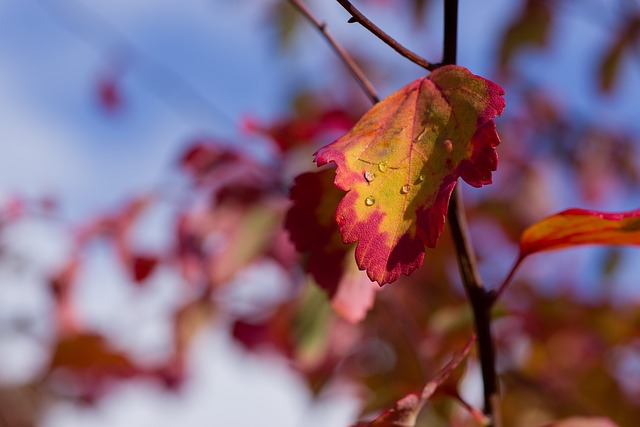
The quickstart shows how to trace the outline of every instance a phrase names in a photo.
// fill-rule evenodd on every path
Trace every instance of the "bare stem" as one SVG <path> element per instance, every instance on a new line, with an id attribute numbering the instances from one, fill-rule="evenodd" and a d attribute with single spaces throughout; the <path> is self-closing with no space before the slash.
<path id="1" fill-rule="evenodd" d="M 326 23 L 320 21 L 314 16 L 306 5 L 300 0 L 288 0 L 292 5 L 314 25 L 341 59 L 366 94 L 374 104 L 380 101 L 375 90 L 363 72 L 350 55 L 346 51 L 336 40 L 326 28 Z"/>
<path id="2" fill-rule="evenodd" d="M 401 55 L 418 65 L 430 71 L 432 71 L 438 67 L 438 64 L 433 64 L 415 53 L 406 48 L 372 22 L 365 16 L 348 0 L 336 0 L 340 5 L 351 14 L 352 18 L 348 22 L 357 22 Z"/>
<path id="3" fill-rule="evenodd" d="M 501 285 L 498 289 L 494 294 L 492 299 L 494 304 L 501 296 L 511 281 L 517 269 L 520 265 L 524 257 L 520 256 L 515 262 L 507 276 Z"/>
<path id="4" fill-rule="evenodd" d="M 491 309 L 494 298 L 492 293 L 485 290 L 477 268 L 477 262 L 471 241 L 464 211 L 462 196 L 459 188 L 455 188 L 452 194 L 447 215 L 454 242 L 463 284 L 471 305 L 477 337 L 477 343 L 483 381 L 484 413 L 487 417 L 491 427 L 500 427 L 501 423 L 497 406 L 499 394 L 498 382 L 495 365 L 495 352 L 491 329 Z M 444 46 L 443 65 L 455 64 L 457 53 L 457 28 L 458 0 L 444 0 Z"/>

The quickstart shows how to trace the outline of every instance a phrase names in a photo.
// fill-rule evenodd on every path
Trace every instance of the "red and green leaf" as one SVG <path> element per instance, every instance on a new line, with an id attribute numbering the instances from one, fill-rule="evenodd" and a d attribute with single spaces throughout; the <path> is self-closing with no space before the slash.
<path id="1" fill-rule="evenodd" d="M 434 247 L 443 229 L 450 196 L 458 177 L 477 187 L 491 183 L 491 173 L 497 168 L 497 155 L 494 147 L 500 143 L 492 118 L 502 112 L 504 107 L 503 90 L 497 85 L 458 66 L 446 66 L 434 71 L 427 77 L 416 80 L 379 103 L 363 116 L 350 132 L 317 152 L 315 161 L 320 166 L 332 162 L 337 165 L 335 185 L 347 193 L 338 205 L 336 217 L 344 243 L 358 242 L 356 256 L 358 266 L 381 285 L 395 281 L 402 274 L 409 274 L 422 264 L 426 247 Z"/>

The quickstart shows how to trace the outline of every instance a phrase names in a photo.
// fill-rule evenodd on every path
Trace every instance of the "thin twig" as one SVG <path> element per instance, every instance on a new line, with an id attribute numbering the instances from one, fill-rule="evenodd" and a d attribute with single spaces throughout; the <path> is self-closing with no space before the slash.
<path id="1" fill-rule="evenodd" d="M 477 342 L 483 382 L 484 412 L 488 419 L 490 427 L 501 427 L 501 422 L 497 406 L 499 394 L 498 382 L 495 363 L 495 352 L 491 329 L 491 308 L 493 301 L 493 293 L 486 291 L 483 284 L 477 268 L 477 262 L 471 241 L 464 211 L 462 196 L 459 188 L 455 188 L 452 194 L 447 215 L 454 242 L 463 284 L 472 308 L 477 337 Z M 457 36 L 458 0 L 444 0 L 444 46 L 443 65 L 455 64 L 457 53 Z"/>
<path id="2" fill-rule="evenodd" d="M 437 68 L 440 64 L 433 64 L 405 47 L 398 42 L 373 23 L 354 6 L 347 0 L 336 0 L 340 5 L 351 14 L 352 18 L 348 22 L 357 22 L 401 55 L 427 70 L 432 71 Z"/>
<path id="3" fill-rule="evenodd" d="M 500 286 L 497 291 L 494 292 L 492 299 L 492 304 L 496 302 L 501 296 L 511 281 L 517 269 L 520 265 L 524 257 L 520 256 L 516 260 L 507 276 Z"/>
<path id="4" fill-rule="evenodd" d="M 322 22 L 315 18 L 307 6 L 300 0 L 289 0 L 289 2 L 301 12 L 318 30 L 341 59 L 362 88 L 374 104 L 380 101 L 375 90 L 360 68 L 346 51 L 336 40 L 326 28 L 326 23 Z"/>

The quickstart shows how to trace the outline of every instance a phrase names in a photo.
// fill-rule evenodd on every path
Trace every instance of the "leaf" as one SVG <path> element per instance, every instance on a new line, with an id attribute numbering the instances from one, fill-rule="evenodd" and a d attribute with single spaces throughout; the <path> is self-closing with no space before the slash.
<path id="1" fill-rule="evenodd" d="M 625 245 L 640 245 L 640 210 L 621 213 L 609 213 L 576 209 L 570 209 L 551 216 L 536 223 L 525 230 L 520 238 L 520 259 L 537 252 L 581 245 L 590 244 Z"/>
<path id="2" fill-rule="evenodd" d="M 333 185 L 334 172 L 330 168 L 318 172 L 301 174 L 296 178 L 290 194 L 293 204 L 287 213 L 284 227 L 289 231 L 291 240 L 299 252 L 307 253 L 306 270 L 327 293 L 337 314 L 352 324 L 363 320 L 374 301 L 376 288 L 355 266 L 351 257 L 353 248 L 342 243 L 335 219 L 336 208 L 345 193 Z"/>
<path id="3" fill-rule="evenodd" d="M 439 386 L 443 384 L 466 357 L 470 351 L 472 345 L 475 340 L 475 336 L 472 336 L 463 349 L 459 352 L 437 373 L 432 378 L 424 387 L 420 395 L 413 393 L 408 395 L 397 401 L 393 408 L 384 412 L 371 422 L 360 422 L 352 427 L 413 427 L 422 408 Z"/>
<path id="4" fill-rule="evenodd" d="M 92 401 L 104 392 L 113 381 L 130 378 L 134 376 L 143 374 L 142 370 L 123 353 L 115 349 L 99 334 L 87 332 L 80 332 L 75 334 L 61 336 L 53 349 L 47 372 L 51 374 L 59 370 L 66 372 L 67 376 L 60 377 L 60 381 L 65 381 L 64 390 L 72 390 L 78 397 L 87 401 Z"/>
<path id="5" fill-rule="evenodd" d="M 425 246 L 434 247 L 443 228 L 449 199 L 458 177 L 477 187 L 491 183 L 491 173 L 497 168 L 497 155 L 494 148 L 500 142 L 492 118 L 504 110 L 503 90 L 492 82 L 472 74 L 464 67 L 446 66 L 438 69 L 427 77 L 416 80 L 388 97 L 365 114 L 349 133 L 317 151 L 315 160 L 319 167 L 333 161 L 338 166 L 334 185 L 348 192 L 337 206 L 336 217 L 344 243 L 357 242 L 356 259 L 359 268 L 367 271 L 369 278 L 381 285 L 395 281 L 402 274 L 409 274 L 423 263 Z"/>
<path id="6" fill-rule="evenodd" d="M 120 86 L 120 82 L 114 76 L 101 79 L 98 83 L 97 90 L 98 99 L 101 107 L 108 113 L 113 113 L 119 110 L 123 107 L 123 99 Z"/>
<path id="7" fill-rule="evenodd" d="M 373 307 L 376 294 L 379 288 L 367 278 L 364 272 L 358 270 L 352 258 L 348 258 L 349 264 L 344 266 L 344 272 L 337 286 L 337 289 L 331 300 L 332 306 L 336 313 L 349 322 L 354 324 L 364 320 L 368 311 Z"/>
<path id="8" fill-rule="evenodd" d="M 130 273 L 133 279 L 136 284 L 140 284 L 150 277 L 155 270 L 158 265 L 160 261 L 158 257 L 154 255 L 148 254 L 137 254 L 132 256 L 131 260 L 131 264 Z"/>
<path id="9" fill-rule="evenodd" d="M 600 61 L 599 68 L 599 83 L 600 89 L 604 92 L 611 92 L 619 76 L 623 58 L 625 54 L 632 53 L 635 45 L 636 45 L 640 36 L 640 16 L 631 15 L 618 31 L 615 32 L 616 36 L 612 44 L 604 53 Z"/>
<path id="10" fill-rule="evenodd" d="M 181 168 L 197 181 L 202 179 L 213 170 L 222 166 L 235 162 L 239 160 L 239 155 L 234 151 L 224 146 L 215 140 L 206 138 L 202 138 L 191 142 L 189 147 L 183 153 L 179 161 Z"/>
<path id="11" fill-rule="evenodd" d="M 547 1 L 543 0 L 528 0 L 525 6 L 506 31 L 502 39 L 502 44 L 500 48 L 500 66 L 504 72 L 506 71 L 516 54 L 520 51 L 528 47 L 532 47 L 541 48 L 547 45 L 549 35 L 553 22 L 553 15 L 551 10 Z"/>
<path id="12" fill-rule="evenodd" d="M 417 394 L 409 394 L 396 402 L 396 404 L 393 409 L 386 411 L 374 420 L 370 422 L 362 422 L 355 425 L 353 427 L 414 427 L 419 412 L 422 408 L 424 403 Z"/>

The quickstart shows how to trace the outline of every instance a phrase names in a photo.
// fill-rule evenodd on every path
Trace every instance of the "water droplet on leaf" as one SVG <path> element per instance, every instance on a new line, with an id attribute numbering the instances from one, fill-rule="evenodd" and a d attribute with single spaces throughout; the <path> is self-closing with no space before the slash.
<path id="1" fill-rule="evenodd" d="M 369 171 L 365 171 L 364 173 L 364 177 L 367 182 L 369 182 L 373 181 L 376 177 L 376 176 L 373 172 Z"/>
<path id="2" fill-rule="evenodd" d="M 424 182 L 426 178 L 426 176 L 422 174 L 418 177 L 418 181 L 420 182 Z"/>
<path id="3" fill-rule="evenodd" d="M 375 198 L 372 196 L 370 196 L 366 198 L 364 203 L 365 203 L 366 206 L 372 206 L 375 202 Z"/>
<path id="4" fill-rule="evenodd" d="M 447 140 L 444 141 L 445 148 L 450 154 L 453 150 L 453 145 L 452 141 L 447 139 Z"/>
<path id="5" fill-rule="evenodd" d="M 410 186 L 407 184 L 403 186 L 402 185 L 400 192 L 403 194 L 408 194 L 410 190 Z"/>
<path id="6" fill-rule="evenodd" d="M 385 172 L 388 170 L 388 166 L 386 162 L 382 162 L 378 164 L 378 169 L 379 171 L 384 173 Z"/>

